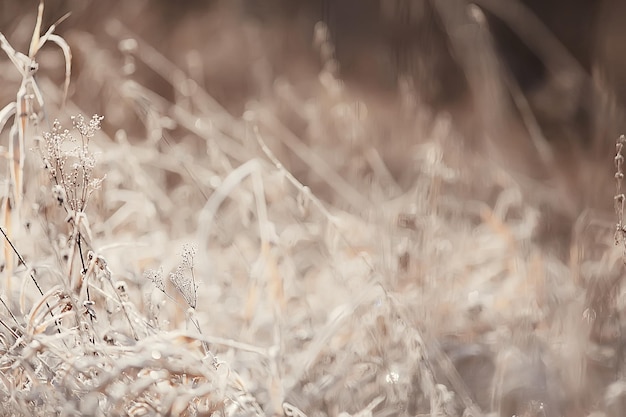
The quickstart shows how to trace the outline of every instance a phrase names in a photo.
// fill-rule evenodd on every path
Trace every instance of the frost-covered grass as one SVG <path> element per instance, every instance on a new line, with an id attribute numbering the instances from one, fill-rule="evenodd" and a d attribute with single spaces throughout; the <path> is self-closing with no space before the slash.
<path id="1" fill-rule="evenodd" d="M 221 14 L 229 40 L 206 40 L 205 59 L 191 52 L 178 62 L 113 17 L 103 16 L 105 31 L 96 36 L 66 21 L 51 30 L 35 26 L 62 49 L 32 47 L 28 55 L 14 52 L 25 40 L 24 29 L 0 38 L 8 59 L 0 59 L 1 132 L 3 265 L 0 298 L 0 415 L 116 415 L 457 416 L 620 416 L 624 399 L 622 363 L 622 250 L 613 246 L 614 219 L 561 200 L 558 209 L 574 216 L 552 219 L 545 214 L 553 200 L 541 196 L 564 191 L 531 181 L 478 150 L 453 115 L 431 111 L 410 88 L 393 98 L 374 96 L 342 83 L 332 55 L 332 40 L 318 24 L 316 42 L 323 65 L 294 77 L 274 77 L 262 68 L 272 62 L 269 45 L 246 74 L 257 83 L 240 113 L 211 96 L 202 71 L 229 82 L 244 72 L 230 69 L 237 60 L 219 48 L 225 41 L 252 49 L 264 37 L 220 8 L 205 18 Z M 622 157 L 618 147 L 616 162 L 618 224 L 622 227 Z M 71 73 L 72 84 L 66 89 L 62 75 Z M 185 26 L 171 31 L 185 40 Z M 571 233 L 559 233 L 558 221 Z"/>

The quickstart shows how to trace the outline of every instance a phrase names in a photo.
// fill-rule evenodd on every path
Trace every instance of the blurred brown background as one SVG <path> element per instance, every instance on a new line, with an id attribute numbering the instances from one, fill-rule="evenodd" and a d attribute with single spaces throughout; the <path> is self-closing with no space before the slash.
<path id="1" fill-rule="evenodd" d="M 112 19 L 118 19 L 176 62 L 184 60 L 190 51 L 197 51 L 205 62 L 204 80 L 210 92 L 236 108 L 239 100 L 256 93 L 249 79 L 256 61 L 264 52 L 268 53 L 270 70 L 275 74 L 304 71 L 303 65 L 319 65 L 319 54 L 312 46 L 314 24 L 320 20 L 327 23 L 340 67 L 340 76 L 347 81 L 385 93 L 397 90 L 398 76 L 410 76 L 423 99 L 435 107 L 450 105 L 466 93 L 465 71 L 455 44 L 455 32 L 464 29 L 443 21 L 441 8 L 456 8 L 458 13 L 465 13 L 472 4 L 463 0 L 447 2 L 432 0 L 239 0 L 221 1 L 217 0 L 176 2 L 160 1 L 113 1 L 51 0 L 46 2 L 44 28 L 69 11 L 73 14 L 58 30 L 62 34 L 74 30 L 87 30 L 103 43 L 108 37 L 105 29 Z M 552 75 L 543 51 L 536 50 L 538 34 L 519 33 L 521 27 L 533 25 L 523 13 L 528 12 L 542 22 L 589 79 L 579 83 L 587 83 L 594 75 L 602 81 L 602 88 L 620 102 L 626 97 L 624 74 L 623 27 L 621 20 L 626 14 L 626 6 L 618 0 L 522 0 L 482 0 L 475 2 L 486 16 L 499 56 L 524 91 L 533 92 L 546 87 Z M 0 6 L 0 27 L 5 34 L 24 42 L 34 20 L 37 2 L 33 0 L 24 2 L 3 2 Z M 563 52 L 547 50 L 557 56 Z M 575 112 L 572 117 L 586 117 Z M 568 88 L 584 88 L 579 84 Z"/>

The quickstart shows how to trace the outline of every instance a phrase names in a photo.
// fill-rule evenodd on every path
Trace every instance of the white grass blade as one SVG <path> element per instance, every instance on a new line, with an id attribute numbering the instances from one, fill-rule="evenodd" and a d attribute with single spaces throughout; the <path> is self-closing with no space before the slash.
<path id="1" fill-rule="evenodd" d="M 35 82 L 34 78 L 31 77 L 28 82 L 31 88 L 31 92 L 35 100 L 37 105 L 39 106 L 39 110 L 42 111 L 44 110 L 44 102 L 43 95 L 37 83 L 38 82 Z M 31 114 L 35 112 L 34 108 L 31 104 Z"/>
<path id="2" fill-rule="evenodd" d="M 9 151 L 11 177 L 12 195 L 15 206 L 15 212 L 19 214 L 21 203 L 23 188 L 23 178 L 24 156 L 23 148 L 24 134 L 18 122 L 13 124 L 10 134 Z"/>
<path id="3" fill-rule="evenodd" d="M 13 64 L 24 78 L 27 74 L 26 70 L 29 65 L 26 63 L 30 63 L 31 59 L 25 55 L 21 53 L 16 51 L 9 43 L 5 36 L 0 32 L 0 47 L 6 54 Z"/>
<path id="4" fill-rule="evenodd" d="M 60 47 L 63 52 L 65 59 L 65 72 L 64 93 L 62 103 L 62 107 L 64 107 L 66 102 L 69 91 L 70 80 L 71 74 L 71 61 L 72 57 L 71 50 L 69 46 L 65 40 L 61 36 L 54 34 L 49 34 L 47 40 L 56 44 Z"/>
<path id="5" fill-rule="evenodd" d="M 33 58 L 38 51 L 41 45 L 40 38 L 44 7 L 44 1 L 40 0 L 38 11 L 37 19 L 30 45 L 29 50 L 29 57 Z"/>
<path id="6" fill-rule="evenodd" d="M 0 32 L 0 47 L 2 48 L 12 61 L 15 65 L 15 61 L 13 60 L 13 56 L 15 56 L 16 52 L 9 43 L 5 36 Z"/>
<path id="7" fill-rule="evenodd" d="M 60 18 L 53 24 L 49 27 L 45 34 L 41 36 L 40 41 L 40 48 L 48 41 L 50 37 L 54 32 L 60 23 L 67 19 L 71 14 L 71 12 L 68 12 Z"/>
<path id="8" fill-rule="evenodd" d="M 4 127 L 9 119 L 16 114 L 16 112 L 17 106 L 15 102 L 12 102 L 7 105 L 1 110 L 0 111 L 0 131 L 1 133 L 4 128 Z"/>

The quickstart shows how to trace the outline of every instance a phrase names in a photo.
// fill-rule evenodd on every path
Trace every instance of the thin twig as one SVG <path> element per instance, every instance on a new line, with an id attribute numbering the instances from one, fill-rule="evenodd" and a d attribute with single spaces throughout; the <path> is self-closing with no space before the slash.
<path id="1" fill-rule="evenodd" d="M 0 296 L 0 301 L 6 309 L 9 314 L 15 323 L 19 326 L 21 326 L 20 325 L 15 316 L 11 310 L 2 298 Z M 13 333 L 12 330 L 11 332 Z"/>
<path id="2" fill-rule="evenodd" d="M 31 271 L 29 275 L 37 288 L 40 294 L 43 296 L 44 294 L 35 277 L 32 271 L 27 265 L 25 261 L 20 254 L 17 249 L 9 238 L 7 234 L 4 229 L 0 226 L 0 231 L 18 258 L 18 259 L 25 267 Z"/>
<path id="3" fill-rule="evenodd" d="M 623 167 L 624 161 L 624 157 L 622 153 L 626 139 L 625 135 L 621 135 L 617 141 L 616 146 L 616 155 L 614 158 L 614 162 L 616 170 L 615 174 L 616 186 L 616 192 L 614 198 L 614 204 L 616 216 L 616 228 L 614 237 L 616 245 L 623 244 L 625 252 L 623 259 L 626 264 L 626 229 L 624 226 L 623 220 L 625 201 L 626 198 L 622 190 L 622 184 L 624 176 Z"/>

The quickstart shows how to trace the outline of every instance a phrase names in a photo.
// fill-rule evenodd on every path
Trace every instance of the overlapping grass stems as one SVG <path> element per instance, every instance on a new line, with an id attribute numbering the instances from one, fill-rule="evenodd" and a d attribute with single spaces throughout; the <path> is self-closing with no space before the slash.
<path id="1" fill-rule="evenodd" d="M 85 119 L 70 99 L 72 129 L 45 118 L 62 106 L 42 93 L 51 84 L 43 73 L 36 78 L 38 52 L 48 40 L 63 48 L 66 84 L 51 90 L 67 94 L 71 70 L 69 46 L 53 26 L 40 36 L 43 14 L 42 0 L 28 56 L 15 51 L 1 33 L 0 45 L 22 77 L 16 98 L 0 112 L 2 128 L 13 118 L 6 151 L 7 173 L 2 230 L 6 244 L 0 317 L 0 415 L 204 415 L 369 416 L 412 415 L 479 416 L 520 406 L 525 415 L 550 411 L 557 400 L 579 413 L 594 407 L 611 417 L 624 397 L 620 392 L 619 338 L 621 273 L 610 272 L 617 256 L 608 250 L 598 260 L 575 256 L 569 265 L 533 246 L 537 209 L 524 202 L 518 183 L 492 163 L 461 149 L 449 117 L 401 121 L 420 142 L 413 150 L 415 183 L 407 190 L 395 183 L 368 134 L 376 122 L 363 115 L 375 113 L 375 104 L 359 102 L 340 82 L 329 33 L 321 23 L 315 30 L 324 63 L 315 100 L 303 96 L 286 81 L 276 82 L 272 98 L 250 103 L 242 119 L 233 116 L 185 73 L 116 20 L 107 25 L 126 62 L 124 73 L 110 54 L 100 54 L 98 63 L 89 61 L 99 46 L 87 35 L 73 39 L 100 81 L 109 77 L 113 105 L 105 110 L 114 121 L 125 120 L 119 109 L 129 103 L 145 127 L 145 137 L 119 127 L 101 131 L 102 115 Z M 135 59 L 161 75 L 176 92 L 172 103 L 132 78 Z M 622 138 L 616 148 L 616 241 L 624 242 Z M 322 190 L 334 197 L 323 201 L 280 161 L 293 153 Z M 280 117 L 284 106 L 294 110 L 325 141 L 298 137 Z M 547 394 L 524 402 L 515 393 L 543 383 Z M 575 240 L 570 251 L 581 252 L 586 243 Z M 357 151 L 339 138 L 361 141 Z"/>
<path id="2" fill-rule="evenodd" d="M 37 19 L 31 40 L 28 55 L 15 51 L 4 35 L 0 32 L 0 46 L 10 60 L 21 75 L 21 83 L 16 95 L 16 100 L 5 106 L 0 112 L 0 132 L 12 116 L 13 122 L 10 132 L 7 160 L 11 161 L 9 168 L 10 179 L 7 183 L 7 190 L 3 199 L 2 210 L 2 216 L 6 230 L 2 232 L 7 234 L 7 239 L 9 243 L 13 225 L 20 223 L 20 214 L 24 189 L 24 168 L 26 149 L 26 143 L 34 137 L 33 132 L 27 130 L 29 125 L 37 124 L 40 116 L 39 112 L 43 111 L 43 97 L 34 76 L 38 69 L 38 64 L 35 59 L 39 51 L 47 42 L 51 42 L 59 46 L 63 51 L 65 62 L 65 78 L 64 97 L 67 96 L 69 85 L 71 69 L 71 53 L 68 45 L 63 38 L 55 34 L 56 25 L 63 21 L 68 15 L 61 18 L 41 36 L 41 29 L 44 6 L 44 2 L 40 1 L 38 10 Z M 14 262 L 13 257 L 13 248 L 9 248 L 9 244 L 5 242 L 5 267 L 8 268 L 9 286 Z"/>
<path id="3" fill-rule="evenodd" d="M 7 246 L 4 259 L 2 303 L 4 310 L 0 322 L 7 333 L 0 334 L 2 357 L 0 361 L 0 407 L 3 415 L 142 415 L 156 411 L 179 415 L 225 409 L 224 392 L 230 377 L 216 372 L 218 367 L 206 341 L 183 333 L 161 333 L 149 323 L 145 316 L 128 296 L 124 282 L 116 281 L 103 256 L 98 253 L 87 214 L 88 203 L 105 178 L 95 176 L 96 157 L 89 145 L 99 129 L 103 117 L 96 115 L 86 121 L 81 114 L 72 118 L 72 130 L 64 129 L 58 120 L 54 121 L 50 130 L 40 135 L 40 130 L 45 123 L 46 103 L 34 76 L 38 68 L 36 53 L 48 40 L 62 47 L 66 61 L 66 95 L 71 69 L 69 48 L 64 39 L 54 33 L 55 25 L 40 37 L 44 1 L 40 5 L 29 55 L 14 51 L 4 35 L 0 34 L 0 45 L 23 77 L 16 98 L 0 112 L 0 120 L 3 127 L 12 117 L 14 122 L 9 134 L 7 191 L 3 195 L 3 235 Z M 25 232 L 13 228 L 44 221 L 42 234 L 29 238 L 48 240 L 51 257 L 28 250 L 29 261 L 20 253 L 25 241 Z M 28 169 L 27 149 L 38 148 L 48 179 L 41 182 L 47 196 L 32 200 L 42 175 Z M 184 267 L 193 270 L 193 250 L 185 249 L 182 266 L 174 273 L 172 281 L 186 295 L 190 294 L 184 274 Z M 30 295 L 27 282 L 18 291 L 9 284 L 13 277 L 30 276 L 41 297 Z M 54 209 L 65 212 L 60 223 L 54 225 Z M 125 325 L 116 325 L 114 317 L 122 315 Z M 37 158 L 34 152 L 28 158 Z M 164 384 L 169 388 L 162 393 Z"/>

